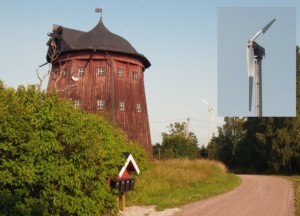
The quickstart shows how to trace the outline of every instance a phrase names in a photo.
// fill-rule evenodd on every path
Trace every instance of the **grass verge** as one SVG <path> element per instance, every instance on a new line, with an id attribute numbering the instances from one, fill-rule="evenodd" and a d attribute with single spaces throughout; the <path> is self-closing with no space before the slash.
<path id="1" fill-rule="evenodd" d="M 215 161 L 201 160 L 175 159 L 177 160 L 157 161 L 153 162 L 150 169 L 137 178 L 137 182 L 136 189 L 133 191 L 126 194 L 127 205 L 156 205 L 156 210 L 162 210 L 168 208 L 176 207 L 195 201 L 216 195 L 230 190 L 236 187 L 240 184 L 240 179 L 235 175 L 229 174 L 226 167 L 221 163 Z"/>
<path id="2" fill-rule="evenodd" d="M 296 216 L 300 216 L 300 176 L 296 176 L 286 177 L 287 176 L 283 177 L 293 182 L 294 187 L 295 199 L 296 215 Z"/>

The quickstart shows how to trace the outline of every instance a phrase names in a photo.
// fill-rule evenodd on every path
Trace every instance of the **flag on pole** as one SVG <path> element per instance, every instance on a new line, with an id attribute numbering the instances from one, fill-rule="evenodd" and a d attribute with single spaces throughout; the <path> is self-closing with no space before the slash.
<path id="1" fill-rule="evenodd" d="M 102 13 L 102 8 L 96 8 L 95 11 L 97 13 Z"/>

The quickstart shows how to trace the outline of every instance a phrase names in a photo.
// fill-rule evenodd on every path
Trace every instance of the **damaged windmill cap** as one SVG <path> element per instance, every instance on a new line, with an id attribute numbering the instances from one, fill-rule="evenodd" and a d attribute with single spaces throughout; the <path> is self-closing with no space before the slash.
<path id="1" fill-rule="evenodd" d="M 101 18 L 98 24 L 91 30 L 87 32 L 77 30 L 55 25 L 55 28 L 53 28 L 53 32 L 48 34 L 50 38 L 47 44 L 49 47 L 47 57 L 47 61 L 51 63 L 51 59 L 48 57 L 53 55 L 53 47 L 51 46 L 51 42 L 55 42 L 57 50 L 58 55 L 63 52 L 78 51 L 86 50 L 101 51 L 106 51 L 110 52 L 123 53 L 131 55 L 137 58 L 143 62 L 146 68 L 150 67 L 151 64 L 147 58 L 143 55 L 137 52 L 135 48 L 124 38 L 109 31 L 105 26 Z"/>

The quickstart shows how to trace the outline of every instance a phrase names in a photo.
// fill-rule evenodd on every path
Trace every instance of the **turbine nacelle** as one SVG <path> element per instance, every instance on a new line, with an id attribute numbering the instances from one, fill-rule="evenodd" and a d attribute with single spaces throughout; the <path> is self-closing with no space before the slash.
<path id="1" fill-rule="evenodd" d="M 253 48 L 253 42 L 254 41 L 248 40 L 247 44 L 247 48 Z"/>

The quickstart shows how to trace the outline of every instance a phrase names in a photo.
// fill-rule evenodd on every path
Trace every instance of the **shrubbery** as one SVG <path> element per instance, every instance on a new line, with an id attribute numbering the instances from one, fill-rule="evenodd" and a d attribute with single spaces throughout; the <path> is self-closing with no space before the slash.
<path id="1" fill-rule="evenodd" d="M 159 159 L 165 159 L 184 158 L 195 159 L 200 157 L 200 150 L 197 145 L 197 139 L 194 133 L 188 131 L 188 127 L 185 122 L 180 123 L 175 121 L 174 125 L 172 122 L 168 127 L 169 131 L 162 133 L 163 140 L 161 146 L 158 142 L 153 148 L 153 154 L 154 158 Z"/>
<path id="2" fill-rule="evenodd" d="M 143 149 L 127 140 L 124 134 L 119 130 L 112 127 L 106 120 L 99 116 L 77 110 L 72 103 L 62 100 L 54 93 L 37 92 L 36 86 L 20 87 L 16 90 L 6 87 L 0 80 L 0 215 L 93 215 L 102 214 L 116 207 L 116 197 L 109 189 L 107 179 L 115 177 L 118 172 L 118 167 L 124 163 L 122 152 L 131 152 L 138 164 L 140 169 L 144 170 L 147 165 L 147 156 Z"/>

